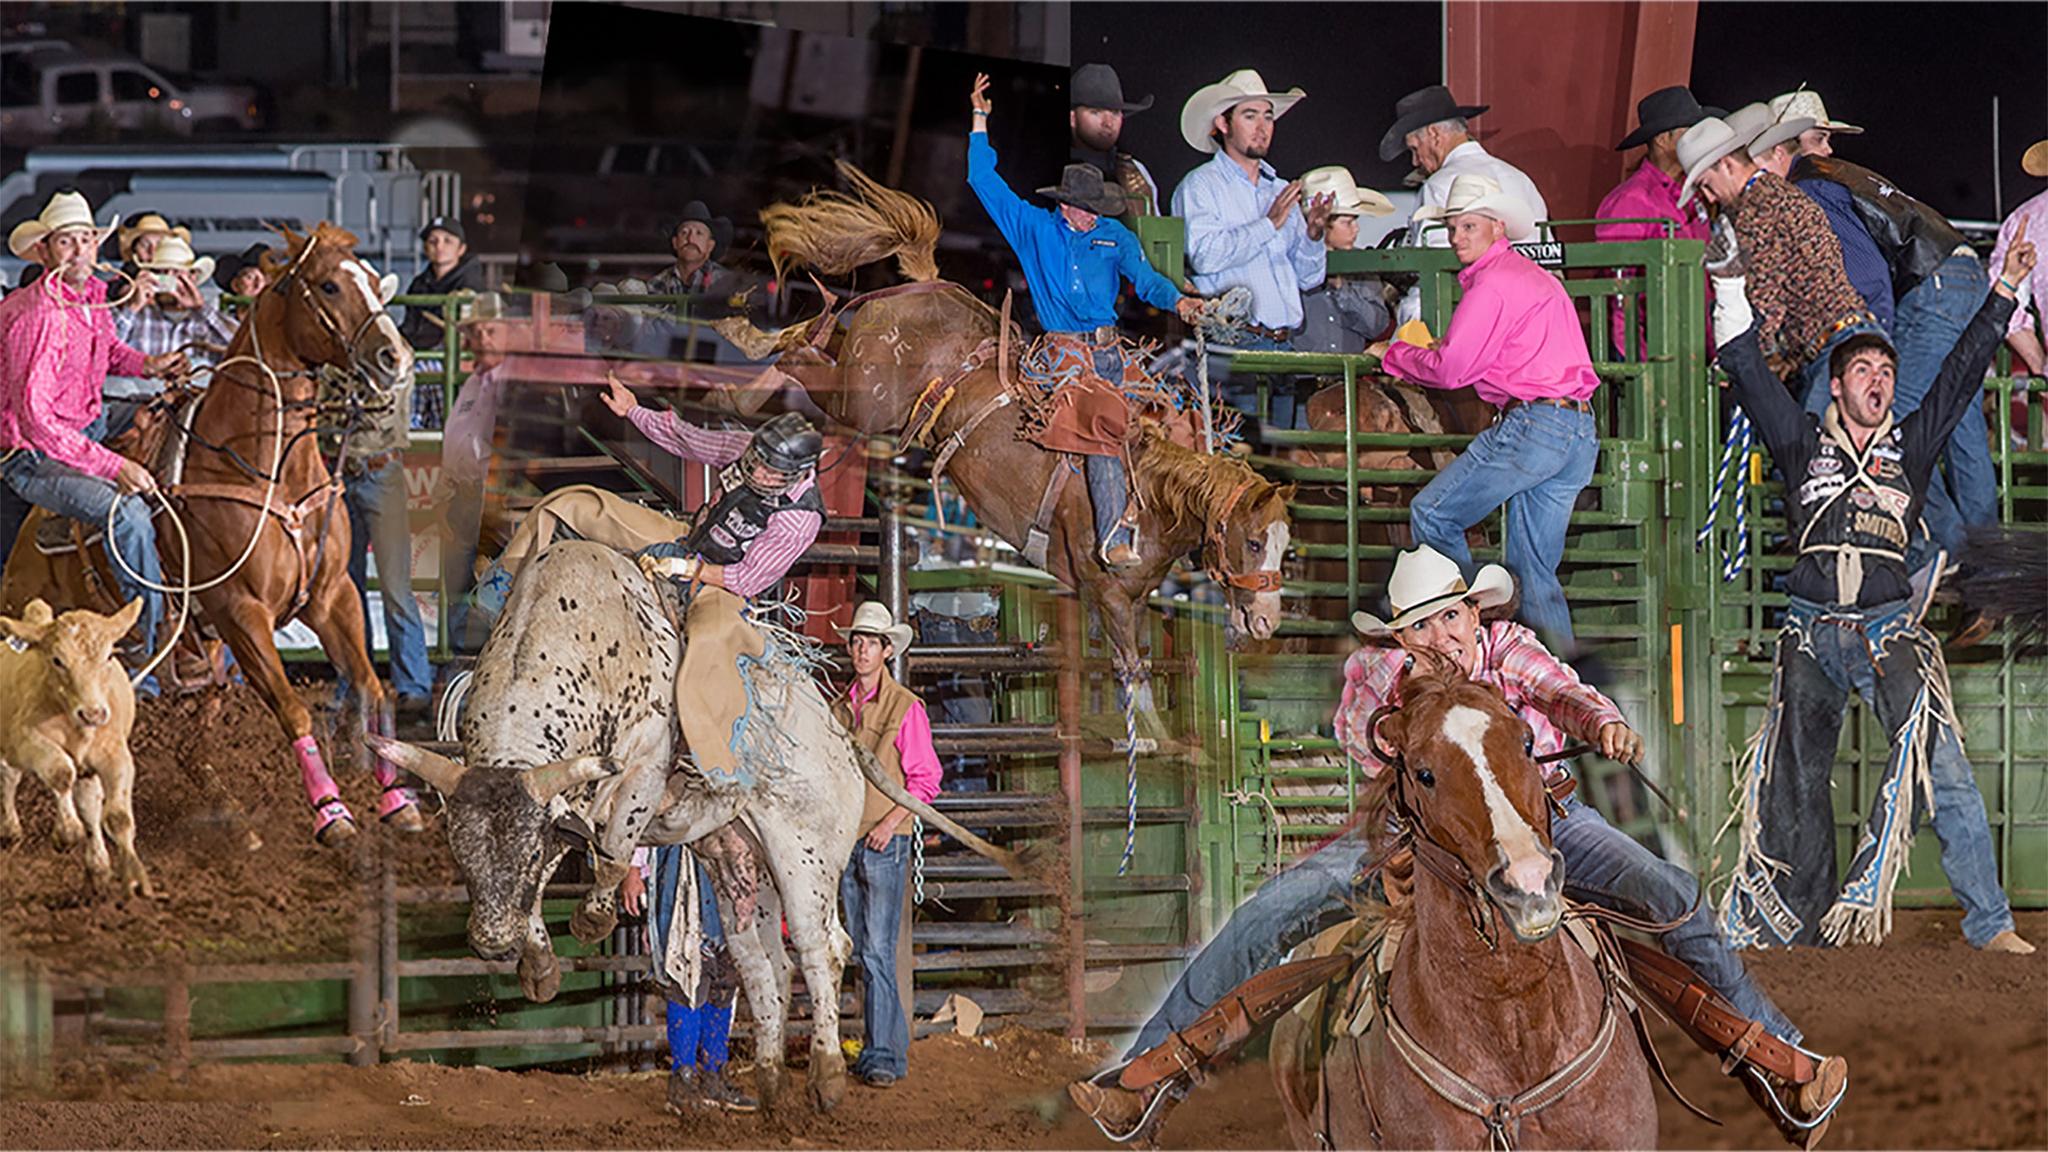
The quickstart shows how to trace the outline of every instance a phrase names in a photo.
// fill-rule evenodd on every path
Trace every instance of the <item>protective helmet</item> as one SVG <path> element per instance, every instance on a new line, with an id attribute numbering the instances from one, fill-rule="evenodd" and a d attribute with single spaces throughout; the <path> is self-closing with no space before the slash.
<path id="1" fill-rule="evenodd" d="M 803 415 L 789 411 L 777 416 L 756 430 L 748 450 L 748 462 L 783 474 L 793 481 L 804 472 L 815 468 L 822 453 L 823 437 Z"/>

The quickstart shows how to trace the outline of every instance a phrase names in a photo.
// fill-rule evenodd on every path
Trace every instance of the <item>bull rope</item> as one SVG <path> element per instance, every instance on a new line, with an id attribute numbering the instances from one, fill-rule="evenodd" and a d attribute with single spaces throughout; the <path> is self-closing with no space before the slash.
<path id="1" fill-rule="evenodd" d="M 1748 565 L 1750 544 L 1747 528 L 1747 501 L 1751 455 L 1754 435 L 1752 426 L 1744 410 L 1738 406 L 1731 413 L 1728 432 L 1716 470 L 1707 515 L 1696 536 L 1696 551 L 1707 546 L 1716 528 L 1724 496 L 1732 499 L 1734 542 L 1721 550 L 1722 581 L 1731 582 L 1740 576 Z M 1731 474 L 1733 492 L 1729 493 Z"/>

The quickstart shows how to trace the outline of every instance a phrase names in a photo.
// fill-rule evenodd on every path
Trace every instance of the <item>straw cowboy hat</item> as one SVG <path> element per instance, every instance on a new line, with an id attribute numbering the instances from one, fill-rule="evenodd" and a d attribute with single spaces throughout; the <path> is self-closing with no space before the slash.
<path id="1" fill-rule="evenodd" d="M 907 651 L 914 637 L 914 631 L 910 625 L 896 623 L 889 609 L 878 601 L 865 601 L 857 607 L 850 627 L 835 629 L 844 637 L 859 634 L 879 636 L 889 641 L 895 653 L 901 654 Z"/>
<path id="2" fill-rule="evenodd" d="M 1379 156 L 1384 161 L 1397 160 L 1406 149 L 1405 137 L 1411 132 L 1428 125 L 1451 119 L 1468 119 L 1486 112 L 1490 105 L 1468 106 L 1460 105 L 1446 86 L 1438 84 L 1426 87 L 1401 98 L 1396 105 L 1394 122 L 1384 135 L 1379 146 Z"/>
<path id="3" fill-rule="evenodd" d="M 1300 177 L 1304 201 L 1325 195 L 1333 196 L 1332 215 L 1364 215 L 1377 216 L 1393 214 L 1395 207 L 1389 199 L 1375 190 L 1361 189 L 1346 167 L 1332 165 L 1309 170 Z"/>
<path id="4" fill-rule="evenodd" d="M 1773 126 L 1774 119 L 1768 107 L 1758 102 L 1737 110 L 1726 118 L 1709 117 L 1690 128 L 1678 142 L 1677 158 L 1686 175 L 1677 201 L 1681 207 L 1690 203 L 1700 177 L 1714 164 L 1726 156 L 1747 148 Z"/>
<path id="5" fill-rule="evenodd" d="M 1480 568 L 1469 586 L 1455 562 L 1427 545 L 1400 553 L 1389 580 L 1387 598 L 1394 617 L 1385 621 L 1363 611 L 1353 613 L 1354 629 L 1369 637 L 1387 637 L 1462 600 L 1471 599 L 1481 609 L 1495 608 L 1511 602 L 1515 589 L 1512 576 L 1502 566 L 1490 564 Z"/>
<path id="6" fill-rule="evenodd" d="M 1058 203 L 1100 215 L 1116 216 L 1125 211 L 1128 204 L 1126 195 L 1121 189 L 1106 185 L 1102 172 L 1094 164 L 1076 163 L 1064 166 L 1060 183 L 1056 186 L 1037 188 L 1036 193 Z"/>
<path id="7" fill-rule="evenodd" d="M 154 271 L 189 271 L 195 284 L 203 284 L 211 278 L 216 268 L 216 261 L 212 256 L 196 257 L 187 238 L 174 232 L 165 236 L 151 259 L 140 263 L 142 269 Z"/>
<path id="8" fill-rule="evenodd" d="M 1456 175 L 1451 183 L 1446 204 L 1440 207 L 1429 205 L 1418 207 L 1412 215 L 1417 221 L 1446 220 L 1455 215 L 1478 214 L 1492 217 L 1506 225 L 1508 239 L 1517 241 L 1529 239 L 1536 233 L 1533 212 L 1520 198 L 1505 190 L 1492 178 L 1473 173 Z"/>
<path id="9" fill-rule="evenodd" d="M 180 236 L 189 244 L 191 237 L 189 228 L 171 226 L 165 217 L 155 211 L 146 211 L 134 220 L 128 227 L 119 229 L 117 239 L 117 245 L 120 257 L 125 261 L 131 258 L 133 246 L 138 239 L 149 235 Z"/>
<path id="10" fill-rule="evenodd" d="M 1688 88 L 1682 85 L 1663 88 L 1647 95 L 1637 104 L 1638 126 L 1615 146 L 1615 151 L 1624 151 L 1647 144 L 1666 130 L 1689 128 L 1709 116 L 1725 116 L 1724 110 L 1699 104 Z"/>
<path id="11" fill-rule="evenodd" d="M 2029 147 L 2023 155 L 2022 168 L 2029 175 L 2037 177 L 2048 178 L 2048 140 L 2042 140 Z"/>
<path id="12" fill-rule="evenodd" d="M 1280 93 L 1273 92 L 1256 70 L 1242 69 L 1230 74 L 1220 82 L 1199 88 L 1185 103 L 1181 115 L 1181 128 L 1184 140 L 1192 147 L 1203 153 L 1214 153 L 1218 147 L 1211 135 L 1211 126 L 1215 117 L 1242 103 L 1253 100 L 1270 101 L 1276 120 L 1306 95 L 1299 87 Z"/>
<path id="13" fill-rule="evenodd" d="M 1774 115 L 1787 119 L 1806 117 L 1813 119 L 1815 126 L 1837 134 L 1848 135 L 1861 134 L 1865 130 L 1858 126 L 1829 119 L 1826 108 L 1820 96 L 1802 85 L 1799 89 L 1776 97 L 1769 101 L 1769 109 Z"/>
<path id="14" fill-rule="evenodd" d="M 1748 145 L 1748 153 L 1753 159 L 1765 155 L 1780 144 L 1793 143 L 1795 155 L 1797 151 L 1796 142 L 1801 134 L 1817 124 L 1811 116 L 1792 116 L 1781 113 Z"/>
<path id="15" fill-rule="evenodd" d="M 37 217 L 22 222 L 13 229 L 9 237 L 9 249 L 16 257 L 26 260 L 35 259 L 33 248 L 44 239 L 63 231 L 83 228 L 97 231 L 103 240 L 106 233 L 113 231 L 120 224 L 118 215 L 103 228 L 94 223 L 91 206 L 80 192 L 66 190 L 55 193 Z"/>

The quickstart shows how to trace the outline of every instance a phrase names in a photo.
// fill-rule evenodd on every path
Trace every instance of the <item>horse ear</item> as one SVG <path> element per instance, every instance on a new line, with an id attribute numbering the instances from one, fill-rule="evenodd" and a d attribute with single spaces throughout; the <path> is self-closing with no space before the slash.
<path id="1" fill-rule="evenodd" d="M 1278 487 L 1277 494 L 1283 503 L 1293 503 L 1298 489 L 1298 484 L 1291 482 Z"/>
<path id="2" fill-rule="evenodd" d="M 379 280 L 379 299 L 381 304 L 388 305 L 395 296 L 398 286 L 398 277 L 394 274 L 387 273 Z"/>

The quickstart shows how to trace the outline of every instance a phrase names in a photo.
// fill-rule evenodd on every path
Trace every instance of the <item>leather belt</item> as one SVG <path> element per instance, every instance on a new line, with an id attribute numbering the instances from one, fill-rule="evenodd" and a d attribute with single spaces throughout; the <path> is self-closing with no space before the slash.
<path id="1" fill-rule="evenodd" d="M 1092 343 L 1098 346 L 1109 346 L 1117 343 L 1120 338 L 1118 330 L 1115 325 L 1107 325 L 1095 328 L 1091 334 Z"/>
<path id="2" fill-rule="evenodd" d="M 1500 407 L 1495 422 L 1519 408 L 1530 405 L 1555 407 L 1589 415 L 1593 414 L 1593 408 L 1589 401 L 1562 397 L 1547 397 L 1528 400 L 1512 399 Z"/>
<path id="3" fill-rule="evenodd" d="M 1254 323 L 1246 322 L 1239 325 L 1247 332 L 1283 343 L 1290 341 L 1297 330 L 1288 328 L 1270 328 Z"/>

